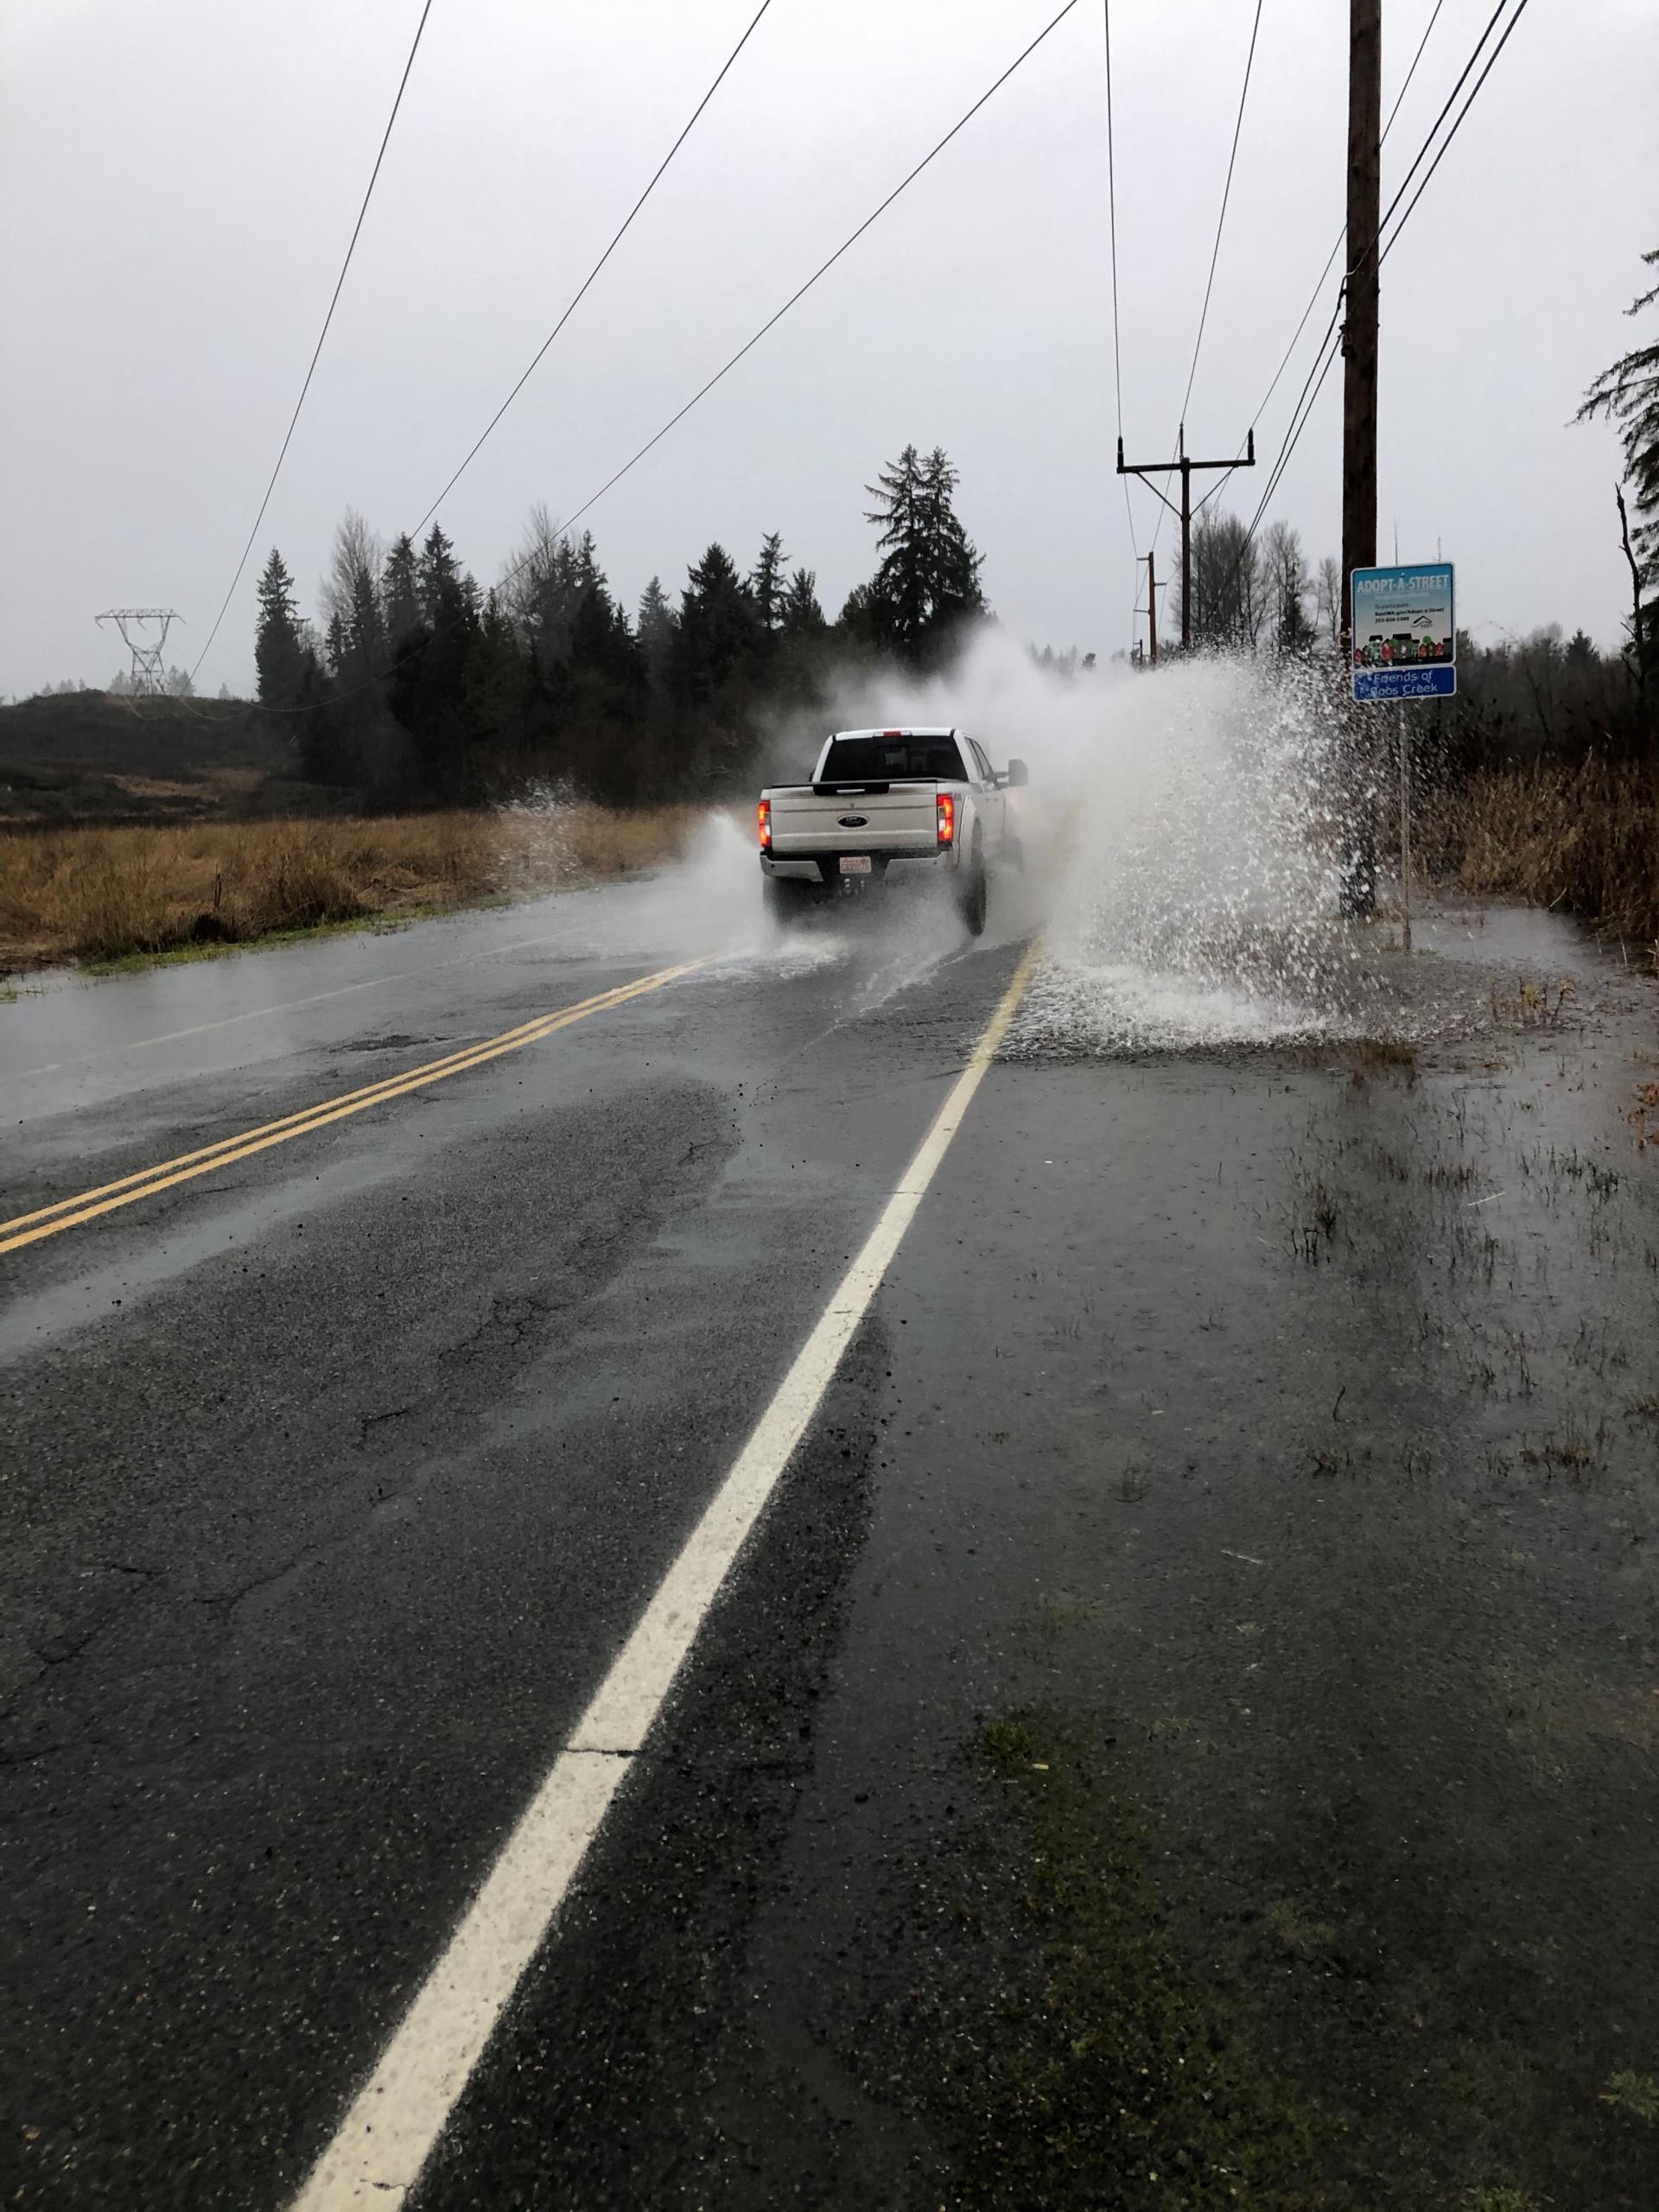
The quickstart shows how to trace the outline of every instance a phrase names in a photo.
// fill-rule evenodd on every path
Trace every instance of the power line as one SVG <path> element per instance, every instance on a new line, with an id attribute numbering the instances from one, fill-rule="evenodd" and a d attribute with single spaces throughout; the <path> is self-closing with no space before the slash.
<path id="1" fill-rule="evenodd" d="M 1216 271 L 1258 35 L 1262 0 L 1256 0 L 1251 36 L 1233 135 L 1225 181 L 1189 378 L 1180 410 L 1180 422 L 1183 426 L 1195 378 Z M 1153 549 L 1156 549 L 1163 523 L 1163 512 L 1160 509 L 1154 529 Z"/>
<path id="2" fill-rule="evenodd" d="M 1241 560 L 1256 534 L 1267 508 L 1287 467 L 1330 371 L 1341 353 L 1340 332 L 1333 328 L 1326 334 L 1306 379 L 1285 438 L 1249 525 L 1240 554 Z"/>
<path id="3" fill-rule="evenodd" d="M 1217 262 L 1258 35 L 1262 0 L 1257 1 L 1221 206 L 1188 383 L 1182 404 L 1181 417 L 1184 421 L 1194 383 Z"/>
<path id="4" fill-rule="evenodd" d="M 538 365 L 637 217 L 739 56 L 772 3 L 763 0 L 759 9 L 632 208 L 528 365 L 454 474 L 416 526 L 415 535 L 425 528 Z"/>
<path id="5" fill-rule="evenodd" d="M 1387 244 L 1383 245 L 1380 259 L 1385 258 L 1445 155 L 1468 111 L 1516 24 L 1529 0 L 1519 0 L 1515 11 L 1459 113 Z"/>
<path id="6" fill-rule="evenodd" d="M 1110 0 L 1103 0 L 1109 194 L 1109 216 L 1116 421 L 1116 433 L 1121 440 L 1123 425 L 1122 390 L 1117 251 L 1116 219 L 1115 156 L 1109 9 Z M 1122 479 L 1128 524 L 1136 562 L 1140 557 L 1128 476 Z"/>
<path id="7" fill-rule="evenodd" d="M 1338 234 L 1279 365 L 1250 420 L 1258 423 L 1280 380 L 1317 301 L 1332 266 L 1341 250 L 1345 238 L 1345 224 Z M 1380 137 L 1379 146 L 1386 141 L 1417 68 L 1445 0 L 1435 0 L 1435 5 Z"/>
<path id="8" fill-rule="evenodd" d="M 1253 539 L 1267 506 L 1280 480 L 1312 409 L 1313 403 L 1328 372 L 1332 359 L 1335 358 L 1334 351 L 1328 358 L 1325 351 L 1336 334 L 1339 350 L 1338 324 L 1340 321 L 1346 282 L 1338 285 L 1336 301 L 1332 308 L 1331 318 L 1315 351 L 1313 359 L 1291 412 L 1290 422 L 1279 454 L 1268 479 L 1245 538 L 1244 547 L 1241 549 L 1241 556 Z M 1319 289 L 1346 237 L 1345 225 L 1340 232 L 1323 270 L 1319 281 L 1294 333 L 1291 342 L 1268 388 L 1268 393 L 1264 397 L 1263 406 L 1278 382 L 1318 297 Z M 1407 182 L 1414 172 L 1441 121 L 1456 97 L 1457 86 L 1440 112 L 1408 173 Z M 1401 100 L 1414 71 L 1428 35 L 1427 29 L 1419 47 L 1417 55 L 1398 96 L 1389 119 L 1391 124 L 1394 114 L 1397 114 Z M 1490 21 L 1478 44 L 1476 51 L 1477 56 L 1491 29 Z M 1472 57 L 1459 80 L 1459 86 L 1466 77 L 1475 57 Z M 1499 6 L 1491 21 L 1495 22 L 1503 5 L 1508 4 L 1508 0 L 1499 0 Z M 1398 202 L 1399 194 L 1391 204 L 1389 213 Z M 1375 248 L 1377 240 L 1374 238 L 1368 251 Z M 1428 29 L 1432 29 L 1434 18 L 1431 16 Z M 1382 221 L 1387 222 L 1386 213 Z M 1259 420 L 1260 408 L 1256 413 Z M 1382 226 L 1380 222 L 1378 236 Z M 1439 12 L 1438 5 L 1435 13 Z"/>
<path id="9" fill-rule="evenodd" d="M 851 233 L 670 419 L 564 520 L 557 534 L 561 538 L 691 412 L 844 256 L 958 135 L 1075 8 L 1078 0 L 1068 0 L 985 91 Z M 435 632 L 381 674 L 346 692 L 335 694 L 333 703 L 377 687 L 395 669 L 417 656 L 441 632 Z M 534 550 L 508 569 L 499 581 L 510 583 L 537 556 Z M 271 709 L 271 713 L 304 713 L 309 709 Z"/>
<path id="10" fill-rule="evenodd" d="M 1366 255 L 1376 251 L 1384 229 L 1403 196 L 1446 116 L 1456 101 L 1459 93 L 1476 64 L 1487 40 L 1510 0 L 1497 0 L 1497 3 L 1481 33 L 1471 54 L 1446 102 L 1437 116 L 1388 207 L 1383 213 L 1379 221 L 1376 235 L 1373 238 L 1366 250 Z M 1483 73 L 1480 82 L 1484 82 L 1484 78 L 1514 26 L 1513 19 Z M 1521 10 L 1526 3 L 1526 0 L 1521 0 L 1521 6 L 1516 8 L 1516 14 L 1517 19 Z M 1450 136 L 1454 135 L 1458 124 L 1454 124 L 1452 133 L 1448 135 L 1446 143 L 1450 143 Z M 1439 154 L 1434 165 L 1438 166 Z M 1474 90 L 1478 91 L 1478 83 Z M 1466 105 L 1463 113 L 1467 111 Z"/>
<path id="11" fill-rule="evenodd" d="M 1245 548 L 1253 541 L 1268 502 L 1282 477 L 1331 367 L 1340 349 L 1339 334 L 1332 344 L 1341 311 L 1341 293 L 1294 409 L 1287 437 L 1269 476 L 1246 537 Z M 1414 195 L 1378 254 L 1378 264 L 1386 259 L 1511 34 L 1529 0 L 1516 0 L 1513 14 Z M 1477 62 L 1509 0 L 1502 0 L 1485 25 L 1469 59 L 1384 214 L 1366 253 L 1376 251 L 1382 232 Z"/>
<path id="12" fill-rule="evenodd" d="M 1263 396 L 1250 418 L 1253 423 L 1259 422 L 1281 380 L 1317 302 L 1331 268 L 1342 247 L 1345 235 L 1345 226 L 1339 231 L 1284 353 Z M 1444 4 L 1444 0 L 1436 1 L 1380 135 L 1379 143 L 1385 142 L 1417 71 L 1430 35 Z M 1322 385 L 1324 373 L 1319 368 L 1326 342 L 1340 313 L 1340 291 L 1338 307 L 1315 353 L 1314 365 L 1292 411 L 1292 425 L 1296 425 L 1309 386 L 1317 372 Z M 1289 448 L 1282 448 L 1256 512 L 1258 520 L 1289 456 Z M 1233 471 L 1229 470 L 1200 501 L 1195 512 L 1200 512 L 1224 490 Z M 1238 128 L 1242 126 L 1243 98 L 1242 93 L 1238 122 L 1235 130 L 1234 156 L 1236 150 Z M 1161 530 L 1162 515 L 1160 511 L 1154 538 L 1154 546 Z M 1253 58 L 1256 30 L 1253 28 L 1251 54 Z M 1248 61 L 1244 90 L 1248 91 L 1249 67 Z M 1230 188 L 1233 164 L 1230 162 L 1228 182 Z M 1210 278 L 1212 283 L 1215 263 L 1213 255 Z M 1195 347 L 1193 368 L 1195 372 L 1198 349 Z M 1187 396 L 1190 399 L 1192 378 L 1190 375 Z M 1218 223 L 1217 242 L 1217 253 L 1220 239 L 1220 226 Z M 1224 221 L 1226 201 L 1224 194 L 1222 213 Z M 1209 291 L 1206 288 L 1205 308 L 1207 313 Z M 1255 530 L 1254 522 L 1246 544 Z M 1201 345 L 1203 325 L 1201 317 L 1199 340 Z M 1294 447 L 1287 433 L 1290 448 Z M 1121 428 L 1121 396 L 1119 410 Z M 1259 7 L 1256 21 L 1259 26 Z M 1128 497 L 1126 480 L 1126 502 Z"/>
<path id="13" fill-rule="evenodd" d="M 191 674 L 193 681 L 213 640 L 254 544 L 312 381 L 353 255 L 433 2 L 425 0 L 368 183 L 314 352 L 251 531 L 224 599 Z"/>

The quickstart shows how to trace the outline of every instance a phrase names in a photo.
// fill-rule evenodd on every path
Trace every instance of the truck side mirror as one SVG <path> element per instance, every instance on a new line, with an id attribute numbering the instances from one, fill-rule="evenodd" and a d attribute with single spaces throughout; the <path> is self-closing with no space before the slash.
<path id="1" fill-rule="evenodd" d="M 1020 788 L 1028 785 L 1029 778 L 1027 766 L 1023 760 L 1016 758 L 1010 758 L 1007 766 L 1006 781 L 1009 788 Z"/>

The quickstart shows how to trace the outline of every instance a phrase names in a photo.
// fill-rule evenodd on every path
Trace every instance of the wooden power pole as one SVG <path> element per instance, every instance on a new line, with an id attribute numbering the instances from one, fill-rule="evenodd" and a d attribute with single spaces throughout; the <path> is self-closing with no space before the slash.
<path id="1" fill-rule="evenodd" d="M 1342 607 L 1340 635 L 1345 686 L 1351 683 L 1354 664 L 1351 631 L 1352 574 L 1376 563 L 1379 229 L 1380 226 L 1381 0 L 1351 0 L 1344 317 L 1342 343 L 1344 365 L 1342 488 Z M 1372 733 L 1363 721 L 1351 723 L 1350 815 L 1341 893 L 1343 911 L 1357 916 L 1374 912 L 1376 861 L 1371 766 Z"/>
<path id="2" fill-rule="evenodd" d="M 1191 550 L 1191 477 L 1196 472 L 1230 470 L 1255 465 L 1253 428 L 1248 435 L 1246 456 L 1224 461 L 1196 461 L 1185 454 L 1185 424 L 1179 427 L 1177 457 L 1170 462 L 1154 464 L 1126 464 L 1122 435 L 1117 440 L 1117 473 L 1151 477 L 1179 471 L 1181 478 L 1181 493 L 1179 510 L 1156 484 L 1152 487 L 1172 512 L 1179 512 L 1181 524 L 1182 582 L 1181 643 L 1184 650 L 1190 647 L 1192 594 Z"/>
<path id="3" fill-rule="evenodd" d="M 1149 664 L 1155 668 L 1157 663 L 1157 645 L 1155 553 L 1154 550 L 1149 550 L 1147 558 L 1148 575 Z M 1638 634 L 1638 653 L 1640 642 Z"/>
<path id="4" fill-rule="evenodd" d="M 1350 48 L 1345 286 L 1342 538 L 1344 647 L 1348 645 L 1352 571 L 1376 564 L 1378 334 L 1378 235 L 1380 218 L 1381 0 L 1350 0 Z M 1351 670 L 1351 653 L 1344 652 L 1345 664 Z"/>

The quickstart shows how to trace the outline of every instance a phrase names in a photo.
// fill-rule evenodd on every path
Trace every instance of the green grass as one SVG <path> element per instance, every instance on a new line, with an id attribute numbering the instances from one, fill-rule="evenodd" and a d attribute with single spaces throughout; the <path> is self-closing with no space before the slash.
<path id="1" fill-rule="evenodd" d="M 1649 2123 L 1659 2123 L 1659 2079 L 1625 2069 L 1613 2074 L 1601 2101 L 1630 2117 Z"/>
<path id="2" fill-rule="evenodd" d="M 1337 2212 L 1351 2201 L 1330 2184 L 1320 2149 L 1325 2130 L 1290 2086 L 1261 2064 L 1220 1996 L 1176 1953 L 1163 1901 L 1146 1867 L 1150 1817 L 1118 1780 L 1116 1756 L 1088 1726 L 1030 1713 L 990 1724 L 978 1743 L 982 1769 L 1006 1789 L 1029 1847 L 1020 1913 L 1040 1957 L 1040 1986 L 1007 1994 L 985 2028 L 983 2058 L 963 2087 L 974 2140 L 961 2172 L 962 2202 L 976 2207 L 1043 2206 L 1046 2212 Z"/>

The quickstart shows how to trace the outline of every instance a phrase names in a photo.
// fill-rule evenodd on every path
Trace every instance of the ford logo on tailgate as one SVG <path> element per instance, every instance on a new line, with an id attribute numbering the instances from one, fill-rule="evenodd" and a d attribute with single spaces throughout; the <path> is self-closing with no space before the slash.
<path id="1" fill-rule="evenodd" d="M 868 825 L 868 817 L 858 815 L 848 815 L 839 817 L 838 826 L 849 829 L 861 828 Z"/>

